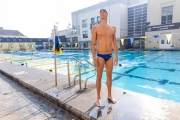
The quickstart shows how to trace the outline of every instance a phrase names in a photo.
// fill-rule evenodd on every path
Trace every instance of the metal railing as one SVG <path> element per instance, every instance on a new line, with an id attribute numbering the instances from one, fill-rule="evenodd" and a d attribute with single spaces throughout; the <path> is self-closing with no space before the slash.
<path id="1" fill-rule="evenodd" d="M 76 77 L 80 76 L 79 75 L 78 73 L 74 78 L 74 84 L 75 86 Z M 86 72 L 86 68 L 84 64 L 82 65 L 84 65 L 84 69 L 83 73 Z M 80 62 L 79 63 L 81 66 Z"/>
<path id="2" fill-rule="evenodd" d="M 85 61 L 95 68 L 95 74 L 89 77 L 85 80 L 85 88 L 87 88 L 87 80 L 90 78 L 94 77 L 96 74 L 96 67 L 94 67 L 94 65 L 84 58 L 81 58 L 79 62 L 81 65 L 82 63 L 81 62 L 84 60 Z M 80 91 L 81 89 L 81 71 L 80 73 L 79 76 L 80 74 L 79 78 L 80 84 L 79 82 L 80 86 Z M 85 72 L 86 72 L 86 71 L 85 70 Z"/>
<path id="3" fill-rule="evenodd" d="M 79 74 L 76 75 L 74 79 L 74 84 L 75 86 L 75 82 L 78 75 L 79 77 L 79 84 L 80 90 L 82 90 L 81 79 L 81 70 L 80 66 L 81 66 L 83 59 L 85 61 L 95 68 L 94 71 L 95 69 L 95 74 L 89 77 L 85 80 L 85 88 L 87 88 L 87 80 L 90 78 L 94 77 L 96 74 L 96 67 L 94 67 L 94 65 L 84 58 L 81 58 L 79 62 L 76 58 L 72 57 L 70 57 L 67 61 L 68 76 L 68 82 L 70 87 L 71 85 L 70 80 L 70 76 L 69 63 L 70 59 L 74 59 L 78 64 L 78 70 Z M 84 65 L 84 69 L 83 73 L 87 72 L 86 71 L 86 68 L 84 64 L 82 65 Z"/>
<path id="4" fill-rule="evenodd" d="M 68 74 L 68 78 L 69 88 L 71 85 L 70 80 L 70 76 L 69 63 L 70 59 L 74 59 L 76 62 L 80 62 L 75 58 L 73 57 L 69 57 L 68 61 L 67 59 L 67 64 Z M 78 64 L 78 69 L 80 69 L 80 64 Z"/>

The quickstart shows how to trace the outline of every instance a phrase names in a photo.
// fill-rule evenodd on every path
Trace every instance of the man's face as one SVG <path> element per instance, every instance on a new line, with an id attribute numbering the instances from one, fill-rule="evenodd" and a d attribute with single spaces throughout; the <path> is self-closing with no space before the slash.
<path id="1" fill-rule="evenodd" d="M 103 19 L 107 18 L 108 15 L 107 14 L 106 10 L 101 10 L 100 13 L 100 18 Z"/>

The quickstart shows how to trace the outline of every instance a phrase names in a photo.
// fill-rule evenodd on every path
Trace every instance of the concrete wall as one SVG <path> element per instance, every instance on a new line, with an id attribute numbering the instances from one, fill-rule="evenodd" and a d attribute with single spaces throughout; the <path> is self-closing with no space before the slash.
<path id="1" fill-rule="evenodd" d="M 128 35 L 128 10 L 127 6 L 126 6 L 122 4 L 120 4 L 120 28 L 118 28 L 120 32 L 120 36 L 117 35 L 117 38 L 120 38 Z"/>
<path id="2" fill-rule="evenodd" d="M 80 29 L 81 41 L 88 41 L 89 40 L 90 42 L 91 38 L 91 29 L 90 28 L 91 18 L 95 17 L 93 18 L 95 18 L 95 22 L 97 22 L 97 18 L 99 15 L 99 10 L 101 9 L 97 9 L 90 11 L 80 15 L 80 23 L 81 21 L 80 25 Z M 84 20 L 87 19 L 87 27 L 84 27 L 83 29 L 82 24 L 82 20 Z M 88 31 L 88 38 L 83 38 L 83 31 Z M 104 9 L 106 9 L 109 14 L 109 7 L 105 7 Z"/>
<path id="3" fill-rule="evenodd" d="M 114 4 L 114 5 L 103 7 L 103 8 L 107 10 L 108 14 L 108 23 L 112 25 L 116 26 L 116 37 L 119 38 L 120 38 L 120 29 L 121 27 L 120 26 L 122 25 L 122 28 L 127 29 L 127 6 L 120 4 Z M 81 21 L 80 25 L 80 29 L 81 39 L 82 41 L 86 41 L 91 40 L 91 31 L 90 26 L 91 22 L 91 18 L 95 18 L 95 22 L 97 22 L 97 18 L 100 14 L 99 13 L 100 9 L 97 9 L 90 11 L 80 15 L 80 21 Z M 87 19 L 87 27 L 83 28 L 82 25 L 82 20 L 84 20 Z M 83 38 L 83 36 L 82 32 L 87 30 L 88 32 L 88 38 Z M 121 33 L 124 37 L 125 36 L 127 35 L 127 31 Z"/>
<path id="4" fill-rule="evenodd" d="M 99 13 L 99 10 L 103 8 L 107 9 L 108 10 L 109 10 L 108 6 L 115 6 L 109 9 L 112 9 L 116 13 L 111 15 L 116 17 L 112 18 L 111 19 L 110 23 L 115 25 L 118 23 L 119 23 L 119 18 L 121 14 L 122 16 L 121 24 L 126 18 L 126 22 L 127 20 L 127 10 L 123 9 L 127 6 L 141 3 L 147 2 L 147 0 L 106 0 L 108 1 L 101 2 L 97 4 L 91 6 L 77 11 L 71 13 L 72 19 L 72 24 L 77 30 L 77 34 L 82 34 L 81 26 L 82 22 L 82 17 L 83 15 L 86 16 L 85 14 L 89 14 L 90 16 L 94 13 Z M 117 26 L 118 33 L 117 35 L 119 38 L 120 34 L 120 33 L 118 25 Z M 123 29 L 122 34 L 123 35 L 127 36 L 127 34 Z M 122 27 L 126 27 L 127 26 L 124 22 Z M 121 6 L 120 8 L 116 6 L 117 4 Z M 84 40 L 89 40 L 89 38 L 87 39 L 81 39 Z M 119 12 L 119 13 L 117 12 L 115 11 L 119 11 Z M 98 16 L 96 14 L 93 15 L 96 16 L 94 15 Z M 121 13 L 120 11 L 124 11 L 122 12 Z M 117 20 L 117 22 L 114 21 Z M 112 23 L 111 22 L 112 20 Z M 89 26 L 89 23 L 88 24 Z M 89 32 L 89 29 L 88 30 Z"/>
<path id="5" fill-rule="evenodd" d="M 5 51 L 32 51 L 36 50 L 36 47 L 34 42 L 0 42 L 0 52 Z"/>
<path id="6" fill-rule="evenodd" d="M 147 22 L 150 22 L 150 26 L 156 25 L 160 25 L 161 23 L 161 19 L 162 7 L 172 6 L 173 4 L 173 23 L 178 22 L 180 22 L 180 17 L 179 13 L 180 9 L 180 0 L 148 0 L 148 8 L 147 12 L 148 10 L 147 17 Z"/>
<path id="7" fill-rule="evenodd" d="M 146 38 L 147 36 L 145 43 L 145 48 L 150 49 L 180 49 L 180 29 L 173 29 L 175 30 L 170 30 L 158 31 L 150 32 L 146 33 Z M 167 44 L 167 41 L 166 34 L 172 34 L 172 36 L 169 44 Z M 161 36 L 159 38 L 155 38 L 152 36 L 157 35 Z M 161 40 L 165 40 L 165 44 L 161 44 Z"/>
<path id="8" fill-rule="evenodd" d="M 179 49 L 180 47 L 180 29 L 174 29 L 170 30 L 156 31 L 150 32 L 146 32 L 146 39 L 145 48 L 154 49 L 154 48 L 157 49 Z M 162 9 L 163 7 L 172 6 L 173 6 L 173 18 L 172 23 L 180 22 L 180 17 L 179 13 L 180 9 L 180 0 L 148 0 L 147 21 L 148 22 L 150 22 L 150 24 L 149 26 L 157 25 L 161 25 Z M 171 40 L 170 43 L 167 43 L 167 39 L 166 34 L 172 34 Z M 161 36 L 159 38 L 155 38 L 152 36 L 157 35 Z M 166 43 L 162 44 L 162 40 L 166 41 L 164 42 Z"/>

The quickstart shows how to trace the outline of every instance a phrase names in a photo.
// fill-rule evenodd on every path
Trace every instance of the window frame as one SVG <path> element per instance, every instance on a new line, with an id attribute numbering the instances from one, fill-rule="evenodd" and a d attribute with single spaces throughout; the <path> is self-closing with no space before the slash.
<path id="1" fill-rule="evenodd" d="M 85 20 L 82 20 L 82 28 L 88 27 L 87 26 L 87 19 L 83 19 Z"/>
<path id="2" fill-rule="evenodd" d="M 162 26 L 164 24 L 171 24 L 173 21 L 173 5 L 170 6 L 162 7 L 161 12 L 161 22 Z M 169 18 L 171 15 L 171 19 L 169 21 Z M 165 18 L 165 19 L 164 20 L 164 18 Z"/>
<path id="3" fill-rule="evenodd" d="M 100 20 L 100 16 L 97 17 L 97 21 L 99 24 Z M 99 17 L 99 21 L 98 19 Z"/>
<path id="4" fill-rule="evenodd" d="M 95 18 L 93 18 L 95 17 L 91 18 L 91 23 L 95 23 Z M 92 19 L 94 19 L 94 22 L 92 22 Z"/>
<path id="5" fill-rule="evenodd" d="M 83 38 L 88 38 L 88 30 L 84 30 L 86 31 L 82 31 Z"/>

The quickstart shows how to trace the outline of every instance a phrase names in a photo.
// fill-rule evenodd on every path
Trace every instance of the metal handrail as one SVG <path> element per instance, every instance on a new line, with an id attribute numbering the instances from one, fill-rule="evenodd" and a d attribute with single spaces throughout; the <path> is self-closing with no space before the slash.
<path id="1" fill-rule="evenodd" d="M 78 73 L 74 78 L 74 84 L 75 86 L 76 77 L 80 75 Z M 86 72 L 86 68 L 84 64 L 82 65 L 84 65 L 84 69 L 83 73 Z"/>
<path id="2" fill-rule="evenodd" d="M 93 66 L 95 69 L 95 71 L 96 71 L 96 67 L 94 67 L 95 66 L 94 65 L 84 58 L 81 58 L 79 62 L 80 65 L 83 59 L 85 61 L 88 63 Z M 86 87 L 87 85 L 87 80 L 90 78 L 94 77 L 96 74 L 96 72 L 95 73 L 95 74 L 89 77 L 85 80 L 85 88 L 88 88 Z M 80 71 L 79 72 L 79 79 L 80 89 L 81 91 L 81 71 Z M 80 70 L 80 67 L 79 69 Z"/>
<path id="3" fill-rule="evenodd" d="M 69 88 L 71 86 L 70 81 L 70 77 L 69 64 L 70 59 L 74 59 L 75 61 L 79 62 L 76 58 L 72 57 L 69 57 L 67 61 L 67 65 L 68 73 L 68 78 Z M 80 71 L 80 64 L 78 64 L 78 68 Z M 80 72 L 79 71 L 79 73 L 80 73 Z"/>

